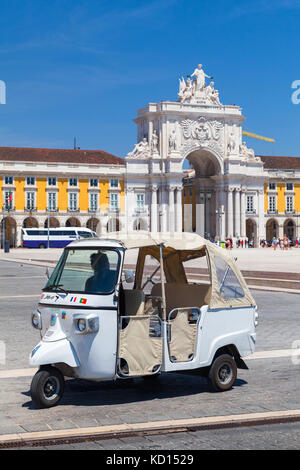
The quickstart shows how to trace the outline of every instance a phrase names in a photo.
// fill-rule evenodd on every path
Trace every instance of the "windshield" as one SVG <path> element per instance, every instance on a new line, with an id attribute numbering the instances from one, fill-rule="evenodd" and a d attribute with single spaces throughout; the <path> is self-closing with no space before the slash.
<path id="1" fill-rule="evenodd" d="M 64 253 L 46 285 L 44 289 L 45 290 L 85 293 L 106 294 L 113 292 L 117 279 L 119 270 L 120 258 L 119 251 L 112 249 L 80 249 L 65 249 Z"/>

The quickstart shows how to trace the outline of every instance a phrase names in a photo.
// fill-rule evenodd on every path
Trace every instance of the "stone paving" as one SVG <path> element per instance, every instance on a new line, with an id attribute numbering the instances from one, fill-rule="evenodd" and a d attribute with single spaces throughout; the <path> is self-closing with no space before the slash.
<path id="1" fill-rule="evenodd" d="M 281 449 L 292 450 L 299 450 L 300 434 L 300 423 L 287 424 L 249 427 L 249 428 L 209 430 L 210 431 L 182 432 L 170 435 L 155 435 L 144 437 L 126 437 L 119 439 L 110 439 L 70 444 L 63 444 L 45 447 L 41 446 L 36 447 L 24 448 L 22 449 L 51 450 L 73 450 L 122 451 L 151 450 L 153 456 L 157 452 L 168 450 L 177 452 L 182 449 L 188 455 L 187 451 L 204 450 L 277 450 Z M 203 457 L 200 454 L 195 457 L 194 463 L 201 463 Z"/>
<path id="2" fill-rule="evenodd" d="M 209 392 L 206 381 L 196 376 L 177 374 L 165 374 L 153 381 L 138 379 L 131 381 L 109 382 L 97 383 L 72 379 L 67 381 L 65 394 L 59 406 L 51 409 L 41 410 L 35 409 L 31 401 L 29 391 L 31 377 L 23 377 L 0 379 L 0 434 L 18 433 L 56 429 L 65 429 L 112 424 L 128 423 L 211 416 L 294 409 L 300 409 L 300 365 L 293 364 L 290 357 L 270 359 L 257 359 L 248 362 L 249 370 L 239 370 L 237 380 L 233 389 L 225 393 L 215 394 Z M 299 303 L 299 296 L 295 294 L 253 292 L 258 304 L 260 316 L 259 320 L 257 350 L 290 349 L 293 341 L 300 340 Z M 7 344 L 7 363 L 0 366 L 1 370 L 28 367 L 28 356 L 32 348 L 39 340 L 39 334 L 30 326 L 30 313 L 36 306 L 38 297 L 0 298 L 0 340 Z M 21 266 L 8 262 L 0 261 L 0 297 L 31 294 L 38 295 L 45 282 L 44 268 L 26 265 Z M 140 448 L 151 445 L 152 439 L 148 438 L 141 441 L 118 441 L 122 448 Z M 184 449 L 191 437 L 177 435 L 165 436 L 164 441 L 168 438 L 172 444 L 165 444 L 171 449 L 177 441 Z M 209 442 L 199 430 L 198 448 L 204 448 Z M 241 435 L 246 436 L 246 431 L 233 431 L 236 435 L 236 449 L 242 444 Z M 231 445 L 229 439 L 220 442 L 219 448 L 225 448 Z M 279 440 L 282 433 L 278 429 L 271 436 Z M 295 437 L 291 437 L 287 442 L 291 447 L 295 446 Z M 213 438 L 216 446 L 219 431 L 216 431 Z M 295 426 L 295 436 L 299 435 L 299 427 Z M 103 447 L 103 443 L 95 442 L 96 447 Z M 256 444 L 267 442 L 263 439 Z M 257 437 L 262 428 L 259 426 Z"/>
<path id="3" fill-rule="evenodd" d="M 270 271 L 277 272 L 299 273 L 300 252 L 300 248 L 292 248 L 287 251 L 283 251 L 279 249 L 275 251 L 271 248 L 253 248 L 249 249 L 241 248 L 235 248 L 231 250 L 232 256 L 237 257 L 238 266 L 242 270 Z M 14 260 L 19 259 L 25 261 L 29 260 L 32 262 L 38 261 L 45 264 L 49 261 L 52 264 L 58 260 L 63 250 L 54 248 L 42 250 L 36 249 L 16 248 L 18 249 L 11 249 L 9 253 L 0 252 L 0 260 Z M 136 256 L 136 250 L 130 250 L 127 254 L 127 263 L 133 262 Z M 201 260 L 195 260 L 191 265 L 198 266 Z"/>

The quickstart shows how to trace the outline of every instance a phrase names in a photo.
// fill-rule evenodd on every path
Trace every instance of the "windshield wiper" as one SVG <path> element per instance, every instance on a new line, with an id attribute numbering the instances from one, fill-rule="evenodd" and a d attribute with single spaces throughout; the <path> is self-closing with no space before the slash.
<path id="1" fill-rule="evenodd" d="M 57 289 L 57 290 L 65 293 L 68 294 L 68 292 L 60 286 L 62 286 L 62 284 L 55 285 L 53 284 L 51 285 L 46 287 L 42 289 L 43 291 L 47 290 L 51 290 L 55 292 L 55 289 Z"/>

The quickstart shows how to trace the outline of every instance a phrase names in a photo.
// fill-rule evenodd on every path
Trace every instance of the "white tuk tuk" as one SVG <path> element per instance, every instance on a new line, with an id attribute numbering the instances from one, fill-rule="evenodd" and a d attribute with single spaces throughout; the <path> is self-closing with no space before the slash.
<path id="1" fill-rule="evenodd" d="M 88 239 L 74 242 L 66 247 L 43 291 L 37 308 L 32 315 L 32 325 L 40 330 L 41 340 L 30 354 L 30 365 L 40 367 L 31 382 L 31 398 L 38 408 L 55 406 L 64 394 L 64 376 L 100 381 L 138 377 L 156 377 L 163 372 L 186 371 L 206 376 L 213 391 L 224 391 L 231 388 L 237 376 L 237 368 L 248 369 L 242 358 L 254 352 L 258 317 L 255 302 L 232 256 L 223 249 L 196 234 L 188 233 L 155 233 L 137 232 L 133 234 L 109 233 L 109 238 Z M 185 266 L 190 260 L 196 268 L 202 256 L 207 258 L 208 276 L 200 283 L 189 282 Z M 128 270 L 124 260 L 130 249 L 138 253 L 134 272 Z"/>

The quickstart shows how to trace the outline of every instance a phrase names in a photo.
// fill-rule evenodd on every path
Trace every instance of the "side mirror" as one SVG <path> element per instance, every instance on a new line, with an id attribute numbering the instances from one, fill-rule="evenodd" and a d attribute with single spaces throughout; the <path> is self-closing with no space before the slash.
<path id="1" fill-rule="evenodd" d="M 133 271 L 129 270 L 125 270 L 124 274 L 124 278 L 126 283 L 133 283 L 135 278 L 134 279 L 134 275 Z"/>
<path id="2" fill-rule="evenodd" d="M 50 274 L 49 269 L 47 266 L 45 273 L 47 278 L 49 279 L 50 278 Z"/>

